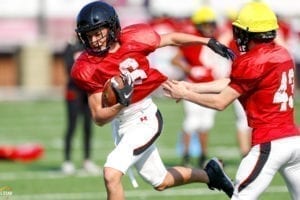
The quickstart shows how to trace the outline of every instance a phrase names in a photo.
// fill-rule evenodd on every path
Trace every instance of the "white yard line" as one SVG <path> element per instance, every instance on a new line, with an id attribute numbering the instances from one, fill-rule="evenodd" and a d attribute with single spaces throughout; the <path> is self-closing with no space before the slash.
<path id="1" fill-rule="evenodd" d="M 38 172 L 34 171 L 20 172 L 12 172 L 0 173 L 1 181 L 5 181 L 22 180 L 27 180 L 48 179 L 56 179 L 69 177 L 69 176 L 64 174 L 58 170 L 56 171 L 50 171 Z M 100 176 L 100 174 L 98 175 L 92 175 L 86 172 L 82 169 L 78 169 L 76 174 L 72 175 L 75 176 L 77 178 L 82 178 L 94 176 Z"/>
<path id="2" fill-rule="evenodd" d="M 69 176 L 64 174 L 59 170 L 54 170 L 52 171 L 28 171 L 16 172 L 12 171 L 2 172 L 0 174 L 0 180 L 3 181 L 26 180 L 35 180 L 40 179 L 38 180 L 56 179 L 69 177 Z M 98 175 L 92 175 L 88 173 L 82 169 L 79 168 L 76 173 L 71 176 L 78 178 L 83 178 L 87 177 L 100 176 L 100 174 Z M 234 173 L 236 169 L 235 167 L 227 166 L 225 170 L 226 170 L 227 173 Z"/>
<path id="3" fill-rule="evenodd" d="M 225 160 L 228 159 L 239 158 L 240 155 L 237 147 L 231 147 L 231 148 L 224 146 L 219 146 L 217 147 L 211 148 L 211 150 L 210 154 L 221 158 Z M 176 147 L 172 148 L 163 146 L 159 146 L 159 151 L 162 157 L 163 158 L 167 157 L 168 158 L 177 158 L 181 156 L 177 153 L 177 151 Z M 103 144 L 99 144 L 94 147 L 94 151 L 101 152 L 94 155 L 95 160 L 101 156 L 102 158 L 106 158 L 107 154 L 102 151 L 102 150 L 106 150 L 108 147 L 109 149 L 108 145 Z M 51 162 L 57 161 L 61 161 L 62 158 L 59 156 L 57 156 L 57 151 L 47 151 L 49 152 L 45 152 L 45 159 L 48 161 L 53 161 Z M 52 147 L 50 148 L 56 150 L 61 150 L 62 152 L 62 146 L 54 145 L 48 145 Z M 74 145 L 73 150 L 77 150 L 81 151 L 82 147 L 78 144 L 79 145 Z M 78 155 L 73 155 L 76 156 Z"/>
<path id="4" fill-rule="evenodd" d="M 211 191 L 207 189 L 182 189 L 176 188 L 178 189 L 171 189 L 166 191 L 160 192 L 153 190 L 130 190 L 126 191 L 126 198 L 134 198 L 138 197 L 142 198 L 165 197 L 195 196 L 206 195 L 212 196 L 215 195 L 224 195 L 221 192 Z M 84 193 L 58 193 L 52 194 L 48 193 L 42 194 L 18 195 L 12 195 L 14 200 L 42 200 L 40 199 L 47 200 L 79 200 L 86 199 L 84 200 L 95 199 L 106 199 L 106 192 L 86 192 Z M 286 193 L 287 191 L 286 186 L 270 186 L 266 192 L 269 193 Z"/>

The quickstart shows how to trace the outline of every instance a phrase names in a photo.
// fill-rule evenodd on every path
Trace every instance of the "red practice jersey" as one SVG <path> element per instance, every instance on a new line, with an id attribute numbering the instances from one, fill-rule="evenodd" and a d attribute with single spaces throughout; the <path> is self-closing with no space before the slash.
<path id="1" fill-rule="evenodd" d="M 231 76 L 230 86 L 240 93 L 241 95 L 239 99 L 243 106 L 247 115 L 249 126 L 253 128 L 252 137 L 252 145 L 254 145 L 269 142 L 276 139 L 296 135 L 300 135 L 294 123 L 294 110 L 293 106 L 294 96 L 294 87 L 295 83 L 294 78 L 294 63 L 288 51 L 282 47 L 274 43 L 265 43 L 255 47 L 245 54 L 240 56 L 233 62 Z"/>
<path id="2" fill-rule="evenodd" d="M 187 45 L 189 46 L 184 46 L 180 47 L 182 53 L 188 65 L 191 69 L 191 73 L 187 75 L 187 79 L 192 82 L 198 83 L 199 82 L 206 82 L 214 80 L 212 68 L 214 67 L 210 66 L 207 66 L 206 61 L 206 60 L 213 59 L 213 57 L 210 57 L 208 53 L 207 52 L 207 48 L 205 51 L 206 46 L 202 45 Z M 200 36 L 198 33 L 194 32 L 194 34 Z M 210 49 L 209 52 L 211 51 Z"/>
<path id="3" fill-rule="evenodd" d="M 103 91 L 103 87 L 106 81 L 115 75 L 126 72 L 130 72 L 135 81 L 132 99 L 132 104 L 144 98 L 149 95 L 164 82 L 168 78 L 157 70 L 150 67 L 147 58 L 147 56 L 159 46 L 160 42 L 160 37 L 149 25 L 143 24 L 137 24 L 126 27 L 121 31 L 120 40 L 121 47 L 114 53 L 109 53 L 104 56 L 97 56 L 89 55 L 86 51 L 78 58 L 73 67 L 71 74 L 72 77 L 80 88 L 84 89 L 86 92 L 91 94 L 101 92 Z"/>

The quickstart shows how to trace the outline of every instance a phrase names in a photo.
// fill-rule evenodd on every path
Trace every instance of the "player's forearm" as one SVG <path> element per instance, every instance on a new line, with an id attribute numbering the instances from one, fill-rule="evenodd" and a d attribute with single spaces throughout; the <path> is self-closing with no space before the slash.
<path id="1" fill-rule="evenodd" d="M 89 105 L 91 112 L 92 118 L 95 123 L 100 126 L 102 126 L 110 122 L 120 111 L 123 107 L 122 105 L 118 104 L 114 105 L 110 107 L 105 107 L 105 109 L 102 105 L 102 93 L 97 93 L 89 95 Z"/>
<path id="2" fill-rule="evenodd" d="M 188 85 L 188 88 L 194 91 L 194 92 L 201 93 L 218 93 L 220 92 L 229 84 L 230 80 L 229 78 L 222 78 L 224 79 L 219 79 L 214 81 L 208 82 L 197 83 Z"/>
<path id="3" fill-rule="evenodd" d="M 197 93 L 193 91 L 187 89 L 182 91 L 175 94 L 177 98 L 181 98 L 195 103 L 203 106 L 215 109 L 220 111 L 223 110 L 229 105 L 236 99 L 240 96 L 240 93 L 239 93 L 234 89 L 229 86 L 227 86 L 221 91 L 217 93 Z M 178 90 L 178 89 L 179 88 L 175 89 Z"/>
<path id="4" fill-rule="evenodd" d="M 109 107 L 104 108 L 100 106 L 93 112 L 92 111 L 92 116 L 93 120 L 98 126 L 102 126 L 108 123 L 114 119 L 116 115 L 120 112 L 120 110 L 124 108 L 125 107 L 119 104 L 116 104 L 116 105 Z"/>
<path id="5" fill-rule="evenodd" d="M 189 83 L 184 81 L 169 80 L 165 82 L 162 84 L 166 96 L 178 100 L 183 99 L 203 106 L 218 110 L 224 110 L 234 99 L 238 98 L 239 94 L 233 89 L 227 86 L 227 87 L 218 93 L 213 93 L 209 92 L 203 93 L 199 93 L 190 88 L 192 86 L 196 84 Z"/>
<path id="6" fill-rule="evenodd" d="M 183 99 L 190 101 L 199 105 L 201 105 L 210 108 L 215 109 L 220 111 L 225 109 L 227 105 L 219 98 L 218 94 L 203 94 L 197 93 L 193 91 L 187 91 L 183 97 Z"/>

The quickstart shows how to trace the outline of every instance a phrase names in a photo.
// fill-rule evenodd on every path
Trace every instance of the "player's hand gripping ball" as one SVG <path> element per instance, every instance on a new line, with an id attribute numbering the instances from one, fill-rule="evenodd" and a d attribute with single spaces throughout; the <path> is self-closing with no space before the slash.
<path id="1" fill-rule="evenodd" d="M 133 82 L 129 74 L 123 74 L 120 76 L 114 76 L 105 83 L 102 95 L 102 106 L 105 107 L 109 107 L 119 103 L 127 107 L 130 103 L 133 90 Z"/>

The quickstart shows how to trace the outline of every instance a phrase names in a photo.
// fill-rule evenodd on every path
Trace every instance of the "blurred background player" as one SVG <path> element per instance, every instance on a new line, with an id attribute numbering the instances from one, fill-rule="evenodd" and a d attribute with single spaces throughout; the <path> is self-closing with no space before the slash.
<path id="1" fill-rule="evenodd" d="M 148 56 L 150 60 L 150 61 L 154 67 L 159 67 L 160 72 L 167 76 L 171 79 L 182 79 L 184 76 L 183 72 L 174 66 L 171 61 L 178 49 L 178 47 L 173 46 L 169 46 L 167 47 L 158 49 L 154 52 Z M 170 16 L 164 15 L 157 15 L 151 14 L 151 18 L 148 22 L 153 28 L 157 33 L 162 34 L 170 33 L 176 31 L 177 31 L 177 19 L 174 18 Z"/>
<path id="2" fill-rule="evenodd" d="M 64 53 L 64 59 L 67 77 L 67 82 L 65 95 L 65 99 L 67 115 L 67 126 L 64 138 L 64 162 L 62 165 L 62 169 L 63 173 L 67 174 L 71 174 L 75 173 L 75 166 L 71 160 L 72 144 L 76 127 L 80 119 L 78 117 L 82 116 L 83 124 L 83 151 L 84 157 L 83 168 L 88 172 L 94 174 L 100 174 L 101 172 L 100 168 L 90 160 L 91 155 L 92 135 L 92 122 L 90 110 L 89 108 L 87 94 L 76 86 L 73 80 L 70 76 L 71 69 L 75 59 L 79 56 L 83 49 L 82 44 L 74 37 L 66 46 Z"/>
<path id="3" fill-rule="evenodd" d="M 151 26 L 157 33 L 162 34 L 170 33 L 178 30 L 178 18 L 170 15 L 163 6 L 160 6 L 161 2 L 156 0 L 147 1 L 146 10 L 148 11 L 149 19 L 147 23 L 151 25 Z M 178 50 L 178 47 L 174 46 L 166 46 L 166 47 L 158 49 L 152 53 L 148 57 L 150 62 L 152 66 L 171 79 L 181 80 L 184 76 L 183 72 L 179 69 L 174 66 L 171 61 L 174 56 Z M 161 88 L 158 88 L 153 95 L 159 97 L 163 97 Z"/>
<path id="4" fill-rule="evenodd" d="M 189 148 L 191 141 L 191 136 L 193 133 L 197 133 L 201 146 L 201 154 L 198 160 L 199 167 L 202 167 L 208 155 L 208 134 L 214 124 L 214 120 L 216 111 L 212 109 L 203 107 L 188 101 L 183 101 L 183 104 L 185 113 L 182 130 L 183 142 L 183 152 L 182 165 L 190 165 L 190 159 Z M 210 49 L 203 45 L 195 45 L 191 46 L 184 46 L 180 48 L 175 56 L 172 60 L 173 64 L 181 69 L 184 73 L 187 81 L 195 83 L 211 81 L 218 77 L 214 73 L 216 64 L 212 62 L 216 56 Z M 212 37 L 216 38 L 217 31 L 216 16 L 214 11 L 209 7 L 200 7 L 192 16 L 191 19 L 184 27 L 194 27 L 191 33 L 203 37 Z"/>

